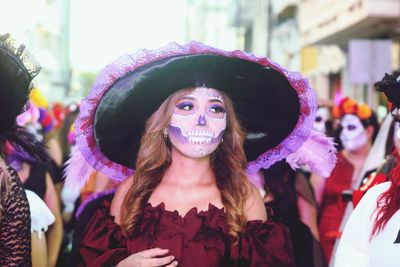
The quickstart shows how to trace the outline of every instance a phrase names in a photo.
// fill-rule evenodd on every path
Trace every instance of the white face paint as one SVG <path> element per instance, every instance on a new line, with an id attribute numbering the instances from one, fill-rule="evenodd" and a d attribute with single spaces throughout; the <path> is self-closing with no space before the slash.
<path id="1" fill-rule="evenodd" d="M 329 117 L 329 112 L 328 108 L 324 107 L 319 107 L 316 112 L 316 116 L 315 120 L 313 124 L 313 129 L 317 131 L 322 133 L 326 133 L 326 122 L 328 121 Z"/>
<path id="2" fill-rule="evenodd" d="M 216 89 L 202 88 L 197 88 L 192 92 L 180 98 L 175 105 L 174 112 L 171 117 L 170 123 L 168 129 L 168 135 L 174 149 L 191 158 L 201 158 L 209 155 L 216 150 L 223 136 L 224 131 L 226 127 L 226 115 L 224 102 L 221 96 Z"/>
<path id="3" fill-rule="evenodd" d="M 393 142 L 395 147 L 400 154 L 400 127 L 399 122 L 395 122 L 394 129 L 393 138 Z"/>
<path id="4" fill-rule="evenodd" d="M 367 131 L 362 124 L 359 118 L 356 115 L 348 114 L 342 118 L 341 122 L 342 130 L 340 136 L 340 138 L 344 148 L 349 151 L 355 151 L 363 147 L 368 142 L 368 138 Z"/>

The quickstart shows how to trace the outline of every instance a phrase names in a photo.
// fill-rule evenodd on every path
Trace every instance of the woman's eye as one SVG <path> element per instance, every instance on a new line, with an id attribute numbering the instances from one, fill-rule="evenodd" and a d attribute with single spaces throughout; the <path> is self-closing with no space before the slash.
<path id="1" fill-rule="evenodd" d="M 183 110 L 189 111 L 194 109 L 193 104 L 189 103 L 181 103 L 177 105 L 178 109 Z"/>
<path id="2" fill-rule="evenodd" d="M 210 109 L 211 112 L 216 113 L 225 113 L 225 109 L 221 106 L 217 106 L 219 105 L 215 106 L 212 106 Z"/>
<path id="3" fill-rule="evenodd" d="M 356 126 L 352 125 L 348 125 L 347 128 L 348 130 L 352 131 L 356 129 Z"/>

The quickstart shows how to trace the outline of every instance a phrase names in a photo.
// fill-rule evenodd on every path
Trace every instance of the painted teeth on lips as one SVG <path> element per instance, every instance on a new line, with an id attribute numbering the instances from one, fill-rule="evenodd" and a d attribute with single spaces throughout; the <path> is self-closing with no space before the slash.
<path id="1" fill-rule="evenodd" d="M 191 130 L 193 131 L 189 131 L 188 135 L 191 137 L 213 137 L 213 133 L 211 131 L 197 130 Z"/>
<path id="2" fill-rule="evenodd" d="M 210 144 L 212 139 L 211 137 L 197 137 L 191 136 L 193 137 L 189 137 L 189 141 L 190 143 L 199 144 Z"/>

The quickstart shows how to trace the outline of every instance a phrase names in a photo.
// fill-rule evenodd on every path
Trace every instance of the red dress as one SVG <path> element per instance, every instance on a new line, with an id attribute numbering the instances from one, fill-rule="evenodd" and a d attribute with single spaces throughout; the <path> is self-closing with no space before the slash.
<path id="1" fill-rule="evenodd" d="M 320 243 L 327 261 L 328 263 L 332 255 L 334 245 L 339 233 L 338 233 L 345 209 L 346 203 L 341 202 L 341 194 L 343 190 L 351 189 L 351 185 L 354 168 L 352 164 L 347 160 L 345 158 L 342 153 L 339 153 L 337 163 L 329 178 L 327 178 L 320 213 L 319 231 L 320 239 Z"/>
<path id="2" fill-rule="evenodd" d="M 93 215 L 81 240 L 78 250 L 81 261 L 80 266 L 114 266 L 131 254 L 155 247 L 165 248 L 169 249 L 169 253 L 175 257 L 180 267 L 215 266 L 273 266 L 277 267 L 294 266 L 291 244 L 287 230 L 283 225 L 271 222 L 249 221 L 238 245 L 234 246 L 230 244 L 225 221 L 225 211 L 210 204 L 207 211 L 197 212 L 197 208 L 193 208 L 182 218 L 177 211 L 166 211 L 163 203 L 154 207 L 150 204 L 146 204 L 141 218 L 136 229 L 129 238 L 125 238 L 121 232 L 120 226 L 114 223 L 114 217 L 109 214 L 110 201 L 102 201 L 101 207 Z"/>

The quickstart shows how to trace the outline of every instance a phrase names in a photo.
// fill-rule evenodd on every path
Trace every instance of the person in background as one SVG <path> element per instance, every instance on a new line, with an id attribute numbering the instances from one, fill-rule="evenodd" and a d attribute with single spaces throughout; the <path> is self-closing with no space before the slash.
<path id="1" fill-rule="evenodd" d="M 329 107 L 320 105 L 317 109 L 315 121 L 313 125 L 313 129 L 321 133 L 327 134 L 329 136 L 333 135 L 332 134 L 333 128 L 331 114 Z"/>
<path id="2" fill-rule="evenodd" d="M 261 169 L 256 173 L 250 175 L 250 179 L 258 188 L 264 200 L 267 211 L 271 211 L 269 218 L 283 223 L 289 228 L 293 246 L 296 263 L 296 266 L 318 267 L 327 266 L 319 243 L 318 222 L 318 209 L 313 189 L 309 180 L 309 176 L 312 173 L 328 177 L 335 165 L 336 159 L 336 150 L 332 138 L 327 137 L 314 126 L 323 120 L 315 120 L 310 134 L 307 139 L 297 151 L 287 156 L 285 160 L 279 161 L 267 169 Z M 318 109 L 315 117 L 318 118 Z"/>
<path id="3" fill-rule="evenodd" d="M 9 34 L 0 35 L 0 154 L 0 266 L 31 266 L 32 262 L 36 267 L 36 258 L 39 257 L 42 251 L 40 246 L 35 246 L 35 241 L 39 240 L 37 231 L 30 232 L 35 229 L 35 221 L 31 227 L 31 218 L 37 218 L 38 213 L 35 213 L 36 217 L 31 215 L 33 211 L 29 207 L 32 203 L 40 206 L 40 203 L 33 203 L 39 199 L 30 193 L 26 193 L 17 174 L 11 167 L 7 166 L 4 160 L 4 147 L 6 142 L 8 142 L 21 151 L 23 151 L 39 161 L 47 162 L 49 157 L 41 143 L 37 141 L 34 137 L 16 124 L 16 117 L 22 112 L 27 101 L 29 93 L 32 88 L 31 81 L 40 71 L 40 67 L 31 54 L 26 49 L 24 45 L 20 45 Z"/>
<path id="4" fill-rule="evenodd" d="M 391 267 L 400 266 L 400 260 L 399 258 L 400 248 L 400 165 L 397 160 L 395 165 L 388 175 L 389 181 L 377 184 L 368 190 L 354 210 L 346 224 L 335 255 L 335 267 L 376 267 L 380 266 Z M 400 72 L 395 72 L 390 75 L 386 74 L 384 78 L 376 84 L 378 90 L 384 93 L 388 99 L 393 105 L 391 111 L 397 125 L 400 119 Z"/>
<path id="5" fill-rule="evenodd" d="M 6 150 L 6 158 L 7 162 L 18 174 L 25 188 L 35 192 L 45 203 L 51 211 L 50 215 L 52 219 L 52 224 L 46 234 L 46 252 L 42 262 L 45 266 L 55 266 L 57 261 L 63 234 L 62 219 L 60 209 L 59 195 L 56 191 L 52 177 L 53 165 L 40 163 L 34 158 L 27 154 L 19 151 L 7 143 Z M 17 124 L 21 127 L 23 127 L 34 136 L 36 140 L 44 144 L 45 136 L 53 129 L 52 120 L 48 113 L 43 109 L 36 106 L 31 102 L 28 109 L 17 117 Z M 44 213 L 42 216 L 44 219 L 48 213 Z"/>
<path id="6" fill-rule="evenodd" d="M 340 139 L 343 149 L 338 155 L 338 161 L 330 176 L 326 179 L 313 175 L 311 179 L 317 200 L 320 204 L 319 225 L 319 236 L 321 245 L 327 262 L 330 261 L 334 245 L 337 239 L 340 235 L 339 230 L 341 222 L 345 213 L 346 203 L 342 201 L 342 191 L 357 188 L 360 176 L 364 176 L 366 167 L 364 165 L 371 146 L 378 130 L 378 124 L 375 116 L 370 107 L 365 104 L 359 104 L 351 98 L 344 98 L 339 105 L 334 107 L 333 114 L 335 118 L 340 118 L 340 126 L 339 133 Z"/>

